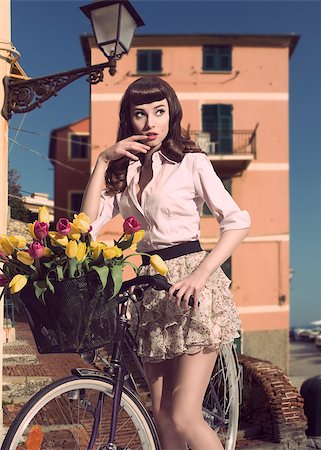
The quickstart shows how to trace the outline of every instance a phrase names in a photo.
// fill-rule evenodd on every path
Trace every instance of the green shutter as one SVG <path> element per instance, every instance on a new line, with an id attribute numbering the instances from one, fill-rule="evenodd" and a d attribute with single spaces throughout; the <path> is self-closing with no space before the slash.
<path id="1" fill-rule="evenodd" d="M 211 138 L 211 142 L 217 142 L 217 153 L 221 153 L 228 154 L 233 152 L 233 130 L 232 109 L 232 105 L 217 104 L 211 105 L 202 105 L 202 130 L 210 133 Z"/>

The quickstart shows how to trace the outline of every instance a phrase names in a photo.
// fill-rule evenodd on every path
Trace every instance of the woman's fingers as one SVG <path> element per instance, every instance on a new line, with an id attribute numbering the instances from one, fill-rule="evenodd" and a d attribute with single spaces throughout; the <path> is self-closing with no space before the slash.
<path id="1" fill-rule="evenodd" d="M 189 309 L 189 307 L 188 303 L 191 296 L 195 297 L 194 298 L 194 309 L 197 309 L 198 305 L 198 301 L 196 291 L 193 287 L 181 285 L 179 284 L 175 284 L 170 288 L 169 292 L 169 296 L 173 298 L 177 307 L 182 309 L 185 310 Z"/>

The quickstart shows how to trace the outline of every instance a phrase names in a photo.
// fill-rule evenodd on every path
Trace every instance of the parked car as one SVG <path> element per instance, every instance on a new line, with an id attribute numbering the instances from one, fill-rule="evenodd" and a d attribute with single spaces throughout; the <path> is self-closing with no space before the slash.
<path id="1" fill-rule="evenodd" d="M 299 339 L 306 341 L 311 341 L 309 342 L 315 341 L 316 337 L 317 336 L 318 336 L 321 330 L 319 327 L 317 328 L 309 329 L 305 329 L 301 331 L 300 331 L 298 335 Z"/>
<path id="2" fill-rule="evenodd" d="M 320 333 L 316 336 L 315 340 L 315 344 L 317 347 L 318 348 L 321 350 L 321 332 L 318 332 Z"/>

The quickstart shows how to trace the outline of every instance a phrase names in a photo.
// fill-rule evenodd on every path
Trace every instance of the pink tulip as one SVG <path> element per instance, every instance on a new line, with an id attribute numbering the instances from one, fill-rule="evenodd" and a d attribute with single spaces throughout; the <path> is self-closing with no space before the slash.
<path id="1" fill-rule="evenodd" d="M 5 275 L 1 274 L 0 275 L 0 287 L 3 287 L 9 283 L 10 281 Z"/>
<path id="2" fill-rule="evenodd" d="M 66 218 L 61 218 L 57 223 L 56 228 L 57 232 L 64 236 L 67 236 L 71 229 L 71 225 L 70 221 Z"/>
<path id="3" fill-rule="evenodd" d="M 141 223 L 133 216 L 128 216 L 130 217 L 126 218 L 123 224 L 123 227 L 124 233 L 129 234 L 133 234 L 141 228 Z"/>
<path id="4" fill-rule="evenodd" d="M 34 225 L 34 233 L 37 238 L 40 239 L 40 240 L 45 238 L 48 234 L 49 228 L 49 224 L 45 222 L 42 222 L 36 221 Z"/>
<path id="5" fill-rule="evenodd" d="M 37 241 L 33 241 L 33 243 L 29 245 L 29 249 L 28 251 L 31 257 L 35 259 L 41 258 L 43 256 L 44 252 L 44 246 L 41 242 Z"/>
<path id="6" fill-rule="evenodd" d="M 4 252 L 0 250 L 0 261 L 8 261 L 9 259 L 5 254 Z"/>

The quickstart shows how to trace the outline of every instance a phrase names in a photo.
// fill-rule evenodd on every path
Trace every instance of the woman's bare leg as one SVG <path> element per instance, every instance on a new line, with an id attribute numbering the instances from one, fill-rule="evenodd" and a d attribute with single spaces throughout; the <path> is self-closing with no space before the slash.
<path id="1" fill-rule="evenodd" d="M 153 412 L 154 418 L 160 441 L 162 450 L 186 450 L 187 448 L 186 441 L 176 432 L 171 419 L 171 406 L 173 389 L 175 385 L 177 366 L 177 358 L 158 363 L 144 363 L 144 369 L 151 393 Z"/>
<path id="2" fill-rule="evenodd" d="M 223 447 L 216 433 L 207 424 L 203 418 L 202 411 L 202 406 L 203 400 L 212 372 L 218 352 L 206 349 L 194 355 L 184 354 L 174 359 L 178 360 L 175 374 L 176 382 L 172 395 L 172 420 L 175 429 L 182 439 L 187 442 L 193 450 L 222 450 Z M 162 450 L 171 450 L 170 445 Z"/>

